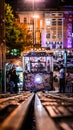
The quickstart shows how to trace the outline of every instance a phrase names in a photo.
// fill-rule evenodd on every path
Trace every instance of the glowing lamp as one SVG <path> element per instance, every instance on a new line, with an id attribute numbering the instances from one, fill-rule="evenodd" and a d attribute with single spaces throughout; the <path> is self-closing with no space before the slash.
<path id="1" fill-rule="evenodd" d="M 42 83 L 42 76 L 40 74 L 36 74 L 34 78 L 34 82 L 39 84 Z"/>
<path id="2" fill-rule="evenodd" d="M 39 17 L 40 16 L 36 14 L 32 16 L 34 17 L 32 18 L 34 18 L 38 19 Z"/>

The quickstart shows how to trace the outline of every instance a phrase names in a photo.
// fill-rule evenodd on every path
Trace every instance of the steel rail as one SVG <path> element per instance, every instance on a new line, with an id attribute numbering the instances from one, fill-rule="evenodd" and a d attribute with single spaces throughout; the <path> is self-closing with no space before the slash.
<path id="1" fill-rule="evenodd" d="M 29 97 L 30 98 L 26 98 L 28 99 L 26 100 L 19 105 L 11 114 L 7 117 L 1 125 L 0 128 L 2 130 L 18 130 L 22 127 L 23 119 L 25 122 L 26 118 L 27 115 L 28 111 L 28 110 L 30 106 L 30 104 L 34 96 L 34 95 L 32 92 Z"/>

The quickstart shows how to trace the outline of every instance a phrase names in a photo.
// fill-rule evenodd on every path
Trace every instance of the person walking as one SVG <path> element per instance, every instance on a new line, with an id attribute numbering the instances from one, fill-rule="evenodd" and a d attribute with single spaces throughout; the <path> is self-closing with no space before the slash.
<path id="1" fill-rule="evenodd" d="M 12 68 L 9 72 L 8 76 L 9 88 L 11 94 L 15 93 L 14 90 L 15 85 L 13 79 L 13 70 Z"/>
<path id="2" fill-rule="evenodd" d="M 63 65 L 61 65 L 59 72 L 59 92 L 61 93 L 65 93 L 65 70 Z"/>
<path id="3" fill-rule="evenodd" d="M 15 85 L 14 89 L 15 93 L 18 93 L 18 86 L 19 78 L 17 74 L 16 73 L 16 69 L 14 69 L 12 74 L 12 78 Z"/>

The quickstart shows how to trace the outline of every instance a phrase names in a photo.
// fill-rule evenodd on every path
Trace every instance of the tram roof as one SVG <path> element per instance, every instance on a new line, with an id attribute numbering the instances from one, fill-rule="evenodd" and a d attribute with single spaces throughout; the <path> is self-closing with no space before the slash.
<path id="1" fill-rule="evenodd" d="M 40 52 L 30 52 L 23 55 L 26 57 L 41 57 L 46 56 L 44 57 L 51 56 L 52 56 L 52 53 Z"/>

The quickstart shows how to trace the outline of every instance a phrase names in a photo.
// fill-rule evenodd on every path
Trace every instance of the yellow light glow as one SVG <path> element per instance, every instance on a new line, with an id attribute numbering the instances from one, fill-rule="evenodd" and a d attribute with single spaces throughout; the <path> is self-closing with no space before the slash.
<path id="1" fill-rule="evenodd" d="M 34 16 L 33 14 L 33 18 L 39 18 L 39 15 L 35 14 Z"/>

